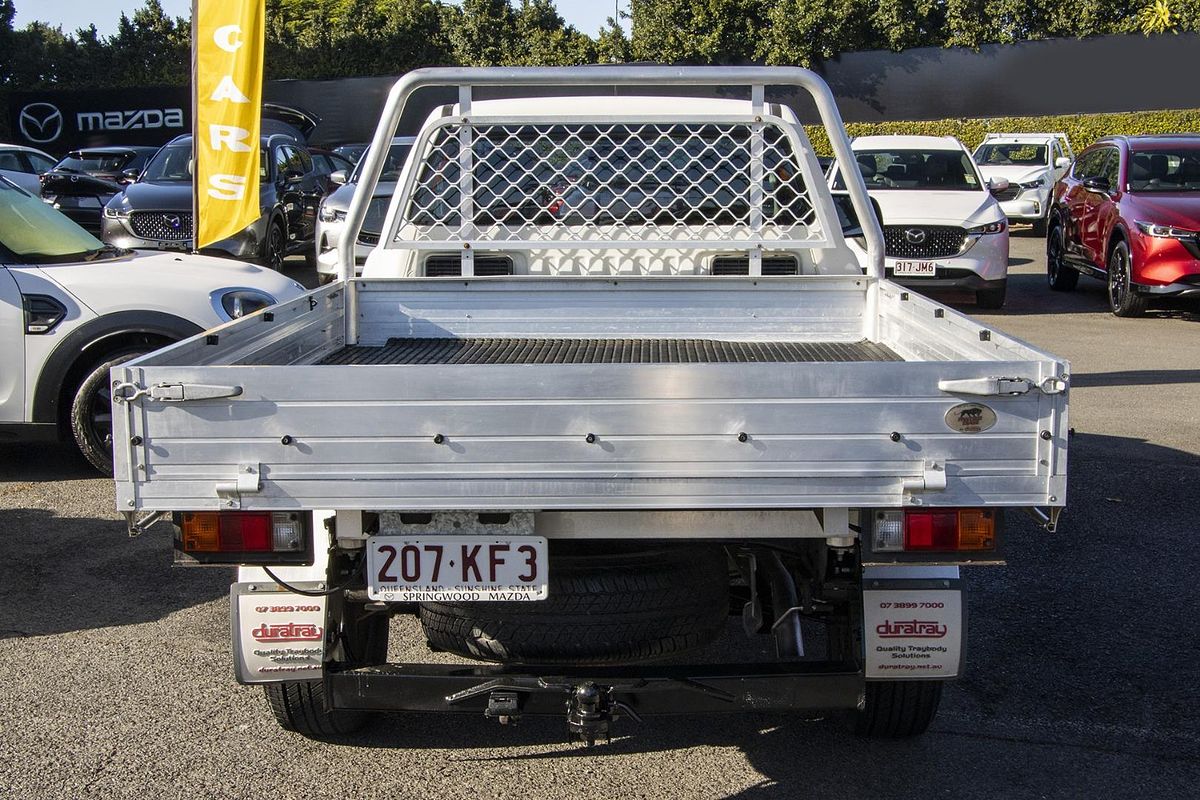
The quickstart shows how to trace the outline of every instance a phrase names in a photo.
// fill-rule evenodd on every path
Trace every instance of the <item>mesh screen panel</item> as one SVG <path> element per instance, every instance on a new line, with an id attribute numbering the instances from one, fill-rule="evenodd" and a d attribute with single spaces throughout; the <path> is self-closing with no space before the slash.
<path id="1" fill-rule="evenodd" d="M 738 122 L 577 124 L 481 123 L 466 125 L 455 119 L 433 130 L 401 219 L 404 240 L 506 242 L 550 239 L 559 247 L 634 241 L 679 247 L 681 241 L 819 242 L 824 239 L 790 139 L 775 125 Z"/>

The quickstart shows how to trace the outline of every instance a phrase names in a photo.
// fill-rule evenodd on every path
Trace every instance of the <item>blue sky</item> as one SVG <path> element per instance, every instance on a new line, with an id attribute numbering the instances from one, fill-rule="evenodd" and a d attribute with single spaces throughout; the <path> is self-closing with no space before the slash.
<path id="1" fill-rule="evenodd" d="M 25 0 L 16 0 L 16 26 L 20 28 L 37 19 L 60 27 L 69 32 L 94 23 L 102 35 L 114 34 L 121 11 L 130 14 L 144 4 L 143 0 Z M 555 0 L 558 11 L 567 23 L 590 35 L 594 36 L 614 10 L 614 0 Z M 186 16 L 190 14 L 191 0 L 161 0 L 164 9 L 172 16 Z M 624 11 L 628 8 L 628 0 L 616 0 Z"/>

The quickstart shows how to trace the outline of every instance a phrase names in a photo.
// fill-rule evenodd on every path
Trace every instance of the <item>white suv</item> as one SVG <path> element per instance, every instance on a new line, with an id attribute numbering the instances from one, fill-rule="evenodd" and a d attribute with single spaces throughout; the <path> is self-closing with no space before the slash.
<path id="1" fill-rule="evenodd" d="M 984 178 L 988 180 L 1008 180 L 1008 188 L 998 192 L 996 196 L 1009 221 L 1032 223 L 1035 235 L 1045 236 L 1053 185 L 1065 172 L 1074 156 L 1066 133 L 1030 133 L 1026 134 L 988 134 L 975 151 L 974 158 Z"/>
<path id="2" fill-rule="evenodd" d="M 987 182 L 980 176 L 968 150 L 954 137 L 890 135 L 855 138 L 851 144 L 870 196 L 878 205 L 884 230 L 886 277 L 922 291 L 932 289 L 973 291 L 980 308 L 1001 308 L 1005 302 L 1009 248 L 1007 219 L 991 193 L 1008 187 L 1004 181 Z M 841 190 L 844 186 L 835 164 L 832 173 L 833 188 Z"/>
<path id="3" fill-rule="evenodd" d="M 109 369 L 126 360 L 304 293 L 304 287 L 272 270 L 227 260 L 180 253 L 123 250 L 104 244 L 61 213 L 5 178 L 0 177 L 0 356 L 0 440 L 73 438 L 81 452 L 98 470 L 112 474 L 112 411 L 109 384 Z"/>

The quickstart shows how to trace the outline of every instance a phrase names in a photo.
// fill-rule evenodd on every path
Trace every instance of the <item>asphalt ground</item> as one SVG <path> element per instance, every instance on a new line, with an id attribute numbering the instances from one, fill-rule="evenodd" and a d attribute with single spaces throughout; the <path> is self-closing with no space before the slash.
<path id="1" fill-rule="evenodd" d="M 1102 285 L 1085 277 L 1071 295 L 1047 290 L 1040 241 L 1020 232 L 1013 239 L 1009 307 L 983 319 L 1072 361 L 1069 507 L 1057 534 L 1046 534 L 1022 517 L 1009 519 L 1008 566 L 970 570 L 967 677 L 948 687 L 932 730 L 916 741 L 857 741 L 837 719 L 809 721 L 777 716 L 682 717 L 620 723 L 613 743 L 588 750 L 565 743 L 562 719 L 529 719 L 510 729 L 474 716 L 392 716 L 345 744 L 320 744 L 277 729 L 259 690 L 237 686 L 231 674 L 226 569 L 172 569 L 168 536 L 161 528 L 131 541 L 113 508 L 112 489 L 65 446 L 0 446 L 0 798 L 247 797 L 274 798 L 881 798 L 1019 798 L 1196 797 L 1200 792 L 1200 636 L 1200 553 L 1195 515 L 1200 498 L 1200 307 L 1178 304 L 1135 321 L 1108 315 Z"/>

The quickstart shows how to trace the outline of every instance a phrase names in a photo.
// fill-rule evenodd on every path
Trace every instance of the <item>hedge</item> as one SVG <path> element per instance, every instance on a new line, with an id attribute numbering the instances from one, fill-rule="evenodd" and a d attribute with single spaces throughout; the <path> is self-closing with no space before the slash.
<path id="1" fill-rule="evenodd" d="M 1012 117 L 969 119 L 964 118 L 920 121 L 893 121 L 874 123 L 850 123 L 845 126 L 851 137 L 884 134 L 933 135 L 953 135 L 972 149 L 982 141 L 986 133 L 1066 132 L 1076 153 L 1103 136 L 1119 134 L 1133 135 L 1200 131 L 1200 109 L 1189 109 L 1100 114 L 1089 114 L 1031 117 Z M 817 154 L 833 155 L 822 126 L 805 126 Z"/>

